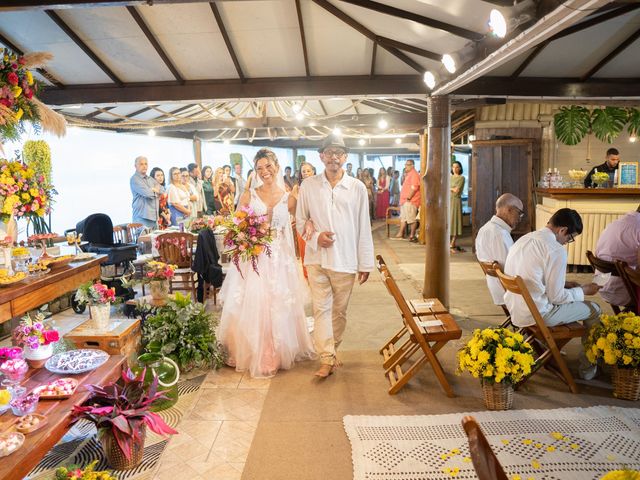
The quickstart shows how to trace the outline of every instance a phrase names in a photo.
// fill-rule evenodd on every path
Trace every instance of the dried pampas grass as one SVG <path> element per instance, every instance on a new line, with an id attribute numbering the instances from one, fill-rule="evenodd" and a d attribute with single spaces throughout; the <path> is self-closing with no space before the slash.
<path id="1" fill-rule="evenodd" d="M 26 68 L 35 68 L 44 66 L 48 62 L 53 59 L 53 54 L 46 52 L 32 52 L 24 54 L 25 63 Z"/>
<path id="2" fill-rule="evenodd" d="M 5 106 L 0 104 L 0 125 L 5 125 L 9 123 L 13 123 L 15 122 L 15 118 L 13 113 L 12 110 Z"/>
<path id="3" fill-rule="evenodd" d="M 32 101 L 37 106 L 40 119 L 40 123 L 44 131 L 55 135 L 58 137 L 63 137 L 66 133 L 66 121 L 62 115 L 54 111 L 39 100 L 33 97 Z"/>

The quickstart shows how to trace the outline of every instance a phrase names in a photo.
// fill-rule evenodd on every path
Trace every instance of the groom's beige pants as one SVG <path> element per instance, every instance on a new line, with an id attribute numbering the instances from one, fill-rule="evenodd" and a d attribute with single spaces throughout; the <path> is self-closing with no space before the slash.
<path id="1" fill-rule="evenodd" d="M 320 357 L 321 363 L 331 365 L 335 364 L 336 349 L 340 345 L 346 326 L 346 311 L 356 276 L 356 274 L 336 272 L 317 265 L 308 265 L 307 270 L 311 291 L 314 319 L 315 319 L 313 337 L 316 350 Z"/>

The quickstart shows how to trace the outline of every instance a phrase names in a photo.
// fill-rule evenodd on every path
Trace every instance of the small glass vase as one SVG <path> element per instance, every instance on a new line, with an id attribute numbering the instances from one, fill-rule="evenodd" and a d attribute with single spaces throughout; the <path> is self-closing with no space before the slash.
<path id="1" fill-rule="evenodd" d="M 97 329 L 102 330 L 106 330 L 108 327 L 110 319 L 111 306 L 110 302 L 105 304 L 97 304 L 89 306 L 90 316 L 96 326 Z"/>
<path id="2" fill-rule="evenodd" d="M 31 368 L 42 368 L 46 362 L 53 354 L 53 342 L 45 345 L 41 345 L 37 348 L 33 349 L 25 345 L 23 351 L 23 356 Z"/>
<path id="3" fill-rule="evenodd" d="M 159 301 L 167 299 L 169 291 L 169 280 L 161 280 L 159 281 L 151 281 L 149 284 L 150 293 L 153 300 L 157 300 Z"/>

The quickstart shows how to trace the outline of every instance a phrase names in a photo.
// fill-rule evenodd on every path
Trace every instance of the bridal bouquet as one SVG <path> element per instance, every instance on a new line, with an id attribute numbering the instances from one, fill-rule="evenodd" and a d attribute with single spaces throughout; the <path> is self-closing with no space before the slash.
<path id="1" fill-rule="evenodd" d="M 224 244 L 227 248 L 226 253 L 230 256 L 232 261 L 240 273 L 240 261 L 251 262 L 254 271 L 258 274 L 258 258 L 260 254 L 265 253 L 269 256 L 271 255 L 271 249 L 270 244 L 272 241 L 270 226 L 266 215 L 257 215 L 250 206 L 240 208 L 223 223 L 227 230 L 224 240 Z"/>

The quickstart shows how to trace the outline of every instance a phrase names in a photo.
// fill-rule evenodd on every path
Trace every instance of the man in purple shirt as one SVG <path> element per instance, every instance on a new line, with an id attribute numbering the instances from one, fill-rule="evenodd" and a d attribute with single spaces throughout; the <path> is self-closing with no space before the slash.
<path id="1" fill-rule="evenodd" d="M 638 264 L 638 251 L 640 247 L 640 205 L 637 210 L 626 214 L 608 225 L 599 237 L 596 247 L 595 253 L 597 257 L 607 261 L 620 260 L 627 262 L 630 267 L 636 268 Z M 599 292 L 602 298 L 610 304 L 620 306 L 629 305 L 632 300 L 620 277 L 611 276 L 609 280 Z"/>

